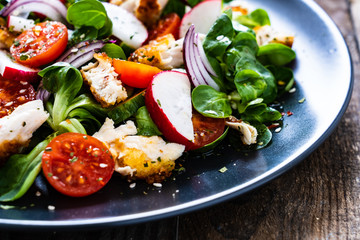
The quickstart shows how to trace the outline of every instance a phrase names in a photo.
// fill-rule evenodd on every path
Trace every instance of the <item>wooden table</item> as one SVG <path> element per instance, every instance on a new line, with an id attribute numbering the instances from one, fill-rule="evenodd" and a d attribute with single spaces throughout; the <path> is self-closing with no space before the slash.
<path id="1" fill-rule="evenodd" d="M 174 218 L 133 226 L 87 232 L 47 232 L 26 234 L 21 239 L 110 239 L 254 239 L 360 239 L 360 103 L 360 65 L 359 61 L 360 19 L 360 0 L 316 0 L 332 18 L 339 27 L 348 45 L 352 55 L 355 72 L 355 83 L 352 98 L 349 106 L 339 125 L 334 132 L 321 146 L 299 165 L 261 188 L 231 201 L 200 211 Z M 13 239 L 24 234 L 15 233 L 0 232 L 0 240 Z"/>

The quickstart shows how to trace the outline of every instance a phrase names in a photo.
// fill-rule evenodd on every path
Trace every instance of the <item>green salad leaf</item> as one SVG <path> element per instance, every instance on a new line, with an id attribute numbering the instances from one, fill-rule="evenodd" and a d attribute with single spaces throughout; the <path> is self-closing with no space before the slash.
<path id="1" fill-rule="evenodd" d="M 207 117 L 218 118 L 227 118 L 232 114 L 232 110 L 230 104 L 227 94 L 220 92 L 216 90 L 210 86 L 206 85 L 201 85 L 192 90 L 192 102 L 194 107 L 198 112 Z"/>
<path id="2" fill-rule="evenodd" d="M 162 134 L 155 124 L 151 118 L 146 106 L 143 106 L 137 110 L 136 117 L 136 123 L 138 132 L 137 135 L 150 136 L 157 136 L 162 135 Z"/>
<path id="3" fill-rule="evenodd" d="M 42 154 L 48 144 L 53 136 L 46 139 L 38 144 L 30 153 L 26 154 L 16 154 L 11 156 L 6 162 L 4 166 L 0 168 L 0 201 L 12 201 L 17 199 L 24 195 L 33 183 L 36 177 L 41 170 L 41 164 Z"/>

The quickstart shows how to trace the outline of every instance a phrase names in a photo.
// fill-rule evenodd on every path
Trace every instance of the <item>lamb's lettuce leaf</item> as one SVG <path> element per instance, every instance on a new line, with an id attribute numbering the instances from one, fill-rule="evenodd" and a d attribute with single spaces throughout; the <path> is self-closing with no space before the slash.
<path id="1" fill-rule="evenodd" d="M 0 201 L 12 201 L 17 199 L 24 195 L 31 186 L 37 176 L 41 170 L 41 164 L 42 154 L 44 150 L 52 138 L 54 136 L 51 136 L 46 139 L 38 144 L 30 153 L 26 154 L 16 154 L 11 156 L 6 162 L 4 166 L 0 168 Z"/>

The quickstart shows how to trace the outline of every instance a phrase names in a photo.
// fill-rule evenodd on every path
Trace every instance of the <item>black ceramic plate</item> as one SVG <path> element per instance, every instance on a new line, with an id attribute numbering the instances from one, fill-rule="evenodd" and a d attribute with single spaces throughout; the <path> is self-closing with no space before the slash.
<path id="1" fill-rule="evenodd" d="M 6 210 L 0 210 L 0 228 L 51 228 L 98 227 L 131 224 L 173 216 L 210 206 L 240 195 L 269 181 L 297 164 L 312 152 L 328 137 L 339 121 L 346 109 L 350 98 L 352 87 L 352 70 L 351 61 L 347 47 L 338 29 L 322 9 L 311 0 L 262 0 L 252 0 L 250 5 L 267 9 L 273 26 L 286 32 L 294 33 L 296 37 L 294 48 L 297 53 L 297 59 L 294 65 L 297 90 L 285 99 L 283 112 L 291 111 L 293 115 L 284 117 L 284 126 L 281 132 L 275 133 L 272 144 L 263 150 L 245 155 L 238 152 L 225 144 L 216 149 L 214 154 L 202 158 L 190 157 L 185 164 L 186 172 L 164 183 L 161 189 L 139 183 L 131 189 L 128 183 L 116 175 L 104 189 L 92 196 L 80 199 L 68 198 L 57 193 L 39 177 L 35 184 L 25 196 L 14 204 L 17 208 Z M 54 211 L 48 210 L 48 205 L 56 206 Z M 218 171 L 224 167 L 228 169 L 224 174 Z M 43 193 L 39 197 L 34 194 L 38 191 Z M 298 100 L 307 99 L 301 104 Z"/>

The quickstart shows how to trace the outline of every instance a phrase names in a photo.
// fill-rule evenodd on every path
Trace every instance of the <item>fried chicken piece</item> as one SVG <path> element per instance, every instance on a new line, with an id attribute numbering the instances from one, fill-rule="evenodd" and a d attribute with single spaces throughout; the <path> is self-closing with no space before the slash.
<path id="1" fill-rule="evenodd" d="M 104 53 L 94 53 L 94 58 L 98 61 L 95 63 L 90 63 L 86 66 L 82 67 L 81 72 L 83 76 L 84 80 L 90 87 L 91 92 L 97 101 L 104 107 L 108 107 L 116 104 L 128 98 L 127 92 L 122 83 L 118 78 L 118 74 L 114 70 L 112 63 L 113 60 Z"/>
<path id="2" fill-rule="evenodd" d="M 149 44 L 143 46 L 132 53 L 128 59 L 128 60 L 154 66 L 164 70 L 169 69 L 180 67 L 183 63 L 182 50 L 183 52 L 183 39 L 176 40 L 171 33 L 166 35 L 158 38 L 154 40 L 149 42 Z"/>
<path id="3" fill-rule="evenodd" d="M 0 165 L 3 164 L 10 155 L 20 152 L 22 148 L 27 146 L 31 138 L 33 133 L 45 122 L 49 115 L 45 110 L 44 112 L 43 103 L 41 100 L 34 100 L 21 105 L 14 110 L 11 114 L 0 119 Z"/>
<path id="4" fill-rule="evenodd" d="M 166 143 L 160 136 L 150 136 L 152 137 L 134 135 L 138 132 L 135 125 L 132 121 L 129 121 L 125 124 L 115 128 L 113 120 L 106 119 L 105 123 L 98 132 L 93 135 L 95 137 L 109 145 L 110 150 L 113 155 L 116 162 L 115 170 L 130 180 L 143 179 L 148 183 L 158 183 L 164 180 L 170 176 L 175 166 L 175 160 L 179 158 L 185 150 L 185 146 L 174 143 Z"/>

